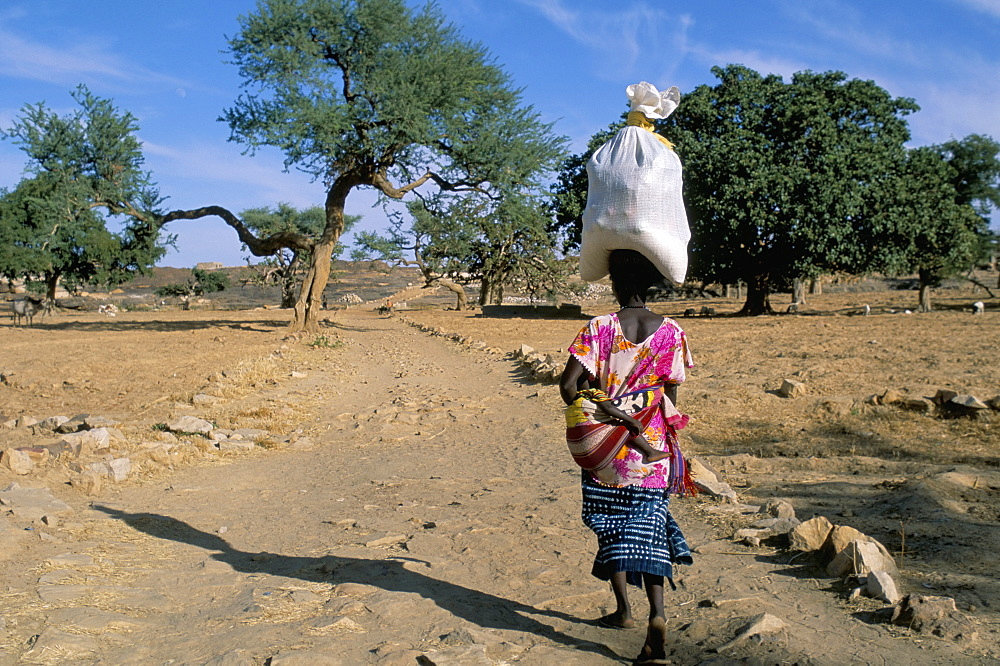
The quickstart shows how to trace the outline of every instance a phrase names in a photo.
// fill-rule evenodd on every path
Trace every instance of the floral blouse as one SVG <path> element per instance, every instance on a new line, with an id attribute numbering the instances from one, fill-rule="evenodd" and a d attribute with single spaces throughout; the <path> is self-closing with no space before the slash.
<path id="1" fill-rule="evenodd" d="M 675 321 L 665 317 L 662 325 L 648 338 L 638 343 L 631 342 L 624 337 L 616 312 L 592 319 L 580 332 L 569 349 L 570 354 L 580 362 L 590 375 L 609 396 L 613 398 L 647 387 L 665 384 L 679 384 L 686 379 L 686 368 L 694 366 L 684 333 Z M 644 464 L 640 453 L 625 445 L 612 463 L 618 476 L 614 481 L 605 485 L 623 486 L 634 485 L 650 488 L 665 488 L 668 484 L 671 463 L 669 457 L 656 463 Z M 660 451 L 677 446 L 674 428 L 660 415 L 655 416 L 643 434 L 652 447 Z M 677 413 L 672 405 L 665 405 L 665 414 Z"/>

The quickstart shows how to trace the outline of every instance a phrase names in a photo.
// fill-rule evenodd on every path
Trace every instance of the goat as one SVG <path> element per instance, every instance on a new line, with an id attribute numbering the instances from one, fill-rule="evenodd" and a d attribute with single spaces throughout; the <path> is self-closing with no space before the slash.
<path id="1" fill-rule="evenodd" d="M 28 297 L 28 298 L 12 301 L 12 314 L 15 326 L 19 326 L 22 319 L 27 319 L 27 325 L 32 327 L 34 314 L 41 309 L 44 313 L 43 301 Z"/>

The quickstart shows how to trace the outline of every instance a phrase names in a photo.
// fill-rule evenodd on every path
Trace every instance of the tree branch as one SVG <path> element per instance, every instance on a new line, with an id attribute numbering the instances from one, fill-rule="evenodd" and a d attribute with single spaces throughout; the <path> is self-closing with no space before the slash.
<path id="1" fill-rule="evenodd" d="M 263 238 L 256 237 L 244 224 L 241 220 L 228 210 L 220 206 L 209 206 L 190 210 L 176 210 L 168 213 L 157 220 L 157 224 L 160 228 L 172 221 L 182 219 L 196 219 L 208 216 L 218 216 L 236 231 L 239 239 L 250 251 L 254 256 L 271 256 L 283 248 L 301 251 L 314 251 L 315 242 L 306 235 L 287 231 L 275 233 Z"/>

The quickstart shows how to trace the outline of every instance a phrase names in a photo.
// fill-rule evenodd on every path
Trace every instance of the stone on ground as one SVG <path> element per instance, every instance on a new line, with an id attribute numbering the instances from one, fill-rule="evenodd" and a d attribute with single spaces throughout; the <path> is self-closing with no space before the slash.
<path id="1" fill-rule="evenodd" d="M 786 625 L 784 621 L 777 617 L 768 613 L 762 613 L 753 617 L 739 629 L 736 637 L 732 640 L 718 648 L 717 651 L 721 652 L 736 646 L 741 642 L 753 636 L 771 634 L 776 633 L 784 629 Z"/>
<path id="2" fill-rule="evenodd" d="M 187 433 L 194 433 L 208 435 L 215 427 L 208 421 L 189 415 L 184 415 L 171 419 L 166 425 L 167 429 L 172 432 Z"/>
<path id="3" fill-rule="evenodd" d="M 789 547 L 793 550 L 808 552 L 820 550 L 826 542 L 832 530 L 833 526 L 828 519 L 822 516 L 817 516 L 799 524 L 789 532 Z"/>
<path id="4" fill-rule="evenodd" d="M 956 609 L 954 598 L 946 597 L 926 596 L 911 594 L 903 598 L 894 610 L 892 621 L 897 624 L 908 627 L 920 633 L 928 633 L 949 640 L 961 642 L 974 640 L 977 634 L 974 624 Z"/>
<path id="5" fill-rule="evenodd" d="M 891 575 L 883 571 L 872 571 L 868 573 L 866 580 L 866 591 L 870 597 L 882 600 L 890 604 L 896 604 L 902 597 Z"/>
<path id="6" fill-rule="evenodd" d="M 885 555 L 876 543 L 872 541 L 854 540 L 837 554 L 827 567 L 827 573 L 832 576 L 839 577 L 850 575 L 866 575 L 872 571 L 882 571 L 892 574 L 898 574 L 898 570 L 891 556 Z"/>

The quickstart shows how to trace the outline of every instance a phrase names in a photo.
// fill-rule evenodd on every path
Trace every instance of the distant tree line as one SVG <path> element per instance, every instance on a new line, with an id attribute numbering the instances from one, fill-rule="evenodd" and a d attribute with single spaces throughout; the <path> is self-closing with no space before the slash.
<path id="1" fill-rule="evenodd" d="M 162 232 L 176 221 L 218 216 L 232 228 L 250 256 L 265 258 L 252 279 L 281 285 L 283 305 L 294 308 L 293 330 L 316 330 L 331 260 L 354 219 L 343 212 L 348 195 L 357 188 L 374 188 L 385 202 L 407 200 L 405 212 L 391 212 L 387 230 L 357 234 L 354 257 L 417 266 L 427 284 L 441 284 L 455 291 L 462 307 L 465 283 L 478 282 L 480 303 L 497 303 L 511 287 L 540 296 L 562 293 L 575 266 L 562 257 L 579 249 L 581 214 L 586 201 L 586 163 L 593 151 L 625 124 L 623 118 L 593 136 L 585 152 L 567 157 L 566 140 L 540 119 L 485 49 L 464 39 L 433 4 L 414 11 L 401 0 L 262 0 L 229 42 L 229 56 L 243 78 L 243 91 L 221 117 L 249 152 L 271 145 L 283 151 L 286 167 L 299 169 L 325 185 L 325 201 L 300 211 L 285 203 L 234 213 L 218 204 L 168 212 L 143 159 L 135 118 L 81 86 L 73 95 L 80 109 L 62 118 L 40 104 L 26 106 L 5 134 L 27 153 L 26 177 L 11 191 L 0 191 L 0 275 L 43 282 L 51 300 L 57 284 L 118 283 L 154 265 L 174 239 Z M 772 313 L 771 293 L 828 273 L 918 275 L 921 309 L 930 309 L 930 290 L 944 278 L 970 270 L 996 245 L 987 220 L 1000 201 L 1000 145 L 990 137 L 974 135 L 935 146 L 911 147 L 906 116 L 919 109 L 912 99 L 895 98 L 874 83 L 835 72 L 799 72 L 788 81 L 734 64 L 712 69 L 719 82 L 686 93 L 679 109 L 655 128 L 674 143 L 685 168 L 685 195 L 692 227 L 690 280 L 697 282 L 747 285 L 743 315 Z"/>

